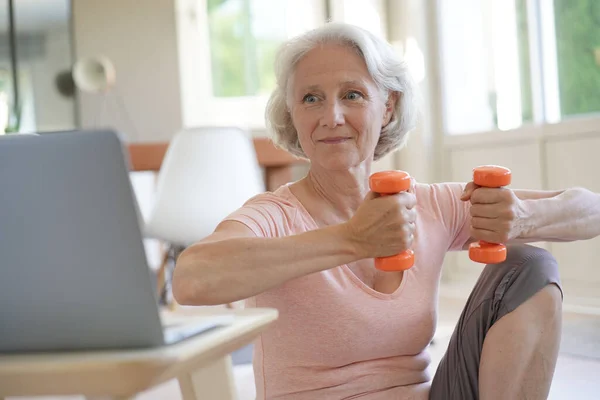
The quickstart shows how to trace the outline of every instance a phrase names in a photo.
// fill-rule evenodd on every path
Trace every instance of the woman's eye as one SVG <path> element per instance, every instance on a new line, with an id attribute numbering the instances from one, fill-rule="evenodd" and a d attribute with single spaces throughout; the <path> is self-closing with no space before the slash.
<path id="1" fill-rule="evenodd" d="M 351 91 L 346 94 L 346 98 L 350 100 L 357 100 L 361 98 L 362 98 L 362 94 L 356 91 Z"/>
<path id="2" fill-rule="evenodd" d="M 304 96 L 303 101 L 305 103 L 312 104 L 316 102 L 318 100 L 316 96 L 308 94 L 309 95 Z"/>

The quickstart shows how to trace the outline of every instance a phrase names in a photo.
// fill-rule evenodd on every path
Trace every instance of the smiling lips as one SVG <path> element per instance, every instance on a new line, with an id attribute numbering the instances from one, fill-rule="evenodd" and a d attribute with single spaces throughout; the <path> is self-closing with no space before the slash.
<path id="1" fill-rule="evenodd" d="M 348 137 L 332 137 L 330 138 L 326 138 L 318 141 L 326 144 L 335 144 L 342 143 L 351 139 Z"/>

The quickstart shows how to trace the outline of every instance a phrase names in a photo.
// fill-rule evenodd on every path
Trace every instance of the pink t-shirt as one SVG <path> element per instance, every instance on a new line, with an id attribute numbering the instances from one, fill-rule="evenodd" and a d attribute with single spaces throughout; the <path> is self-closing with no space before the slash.
<path id="1" fill-rule="evenodd" d="M 405 273 L 401 285 L 392 295 L 377 292 L 365 284 L 345 265 L 295 279 L 245 301 L 248 307 L 270 307 L 279 310 L 279 319 L 256 341 L 253 365 L 258 399 L 310 400 L 315 399 L 361 399 L 366 400 L 427 399 L 432 374 L 427 348 L 434 334 L 437 316 L 438 289 L 442 263 L 446 252 L 450 250 L 460 250 L 469 238 L 469 203 L 459 200 L 463 185 L 458 183 L 415 185 L 417 204 L 417 232 L 413 247 L 415 254 L 415 265 Z M 316 223 L 286 185 L 271 193 L 265 193 L 254 197 L 227 218 L 245 224 L 259 237 L 278 237 L 297 234 L 316 229 Z"/>

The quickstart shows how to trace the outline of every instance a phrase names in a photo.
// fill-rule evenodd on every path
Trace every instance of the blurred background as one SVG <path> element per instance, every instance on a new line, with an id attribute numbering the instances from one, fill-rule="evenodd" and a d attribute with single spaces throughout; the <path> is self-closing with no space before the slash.
<path id="1" fill-rule="evenodd" d="M 278 46 L 287 38 L 334 20 L 359 25 L 389 41 L 396 51 L 406 59 L 422 91 L 422 117 L 407 146 L 377 162 L 376 169 L 405 169 L 420 182 L 469 181 L 473 167 L 482 164 L 500 164 L 513 169 L 513 187 L 536 189 L 555 189 L 581 185 L 600 193 L 600 67 L 600 0 L 14 0 L 0 0 L 0 135 L 87 128 L 110 127 L 119 131 L 128 144 L 168 144 L 179 131 L 200 126 L 238 126 L 255 138 L 269 137 L 264 121 L 264 107 L 274 84 L 273 61 Z M 596 318 L 600 313 L 600 239 L 574 243 L 539 243 L 558 258 L 565 290 L 565 310 Z M 481 268 L 459 253 L 447 255 L 441 295 L 463 301 Z M 78 62 L 101 59 L 114 73 L 112 82 L 99 90 L 88 90 L 73 80 L 73 71 Z M 144 216 L 150 212 L 156 182 L 155 171 L 132 172 L 132 179 Z M 600 334 L 585 333 L 588 346 L 572 352 L 592 354 L 596 367 L 600 364 Z M 150 262 L 156 270 L 163 260 L 164 246 L 151 237 L 146 242 Z M 292 165 L 287 179 L 297 179 L 307 167 L 301 163 Z"/>

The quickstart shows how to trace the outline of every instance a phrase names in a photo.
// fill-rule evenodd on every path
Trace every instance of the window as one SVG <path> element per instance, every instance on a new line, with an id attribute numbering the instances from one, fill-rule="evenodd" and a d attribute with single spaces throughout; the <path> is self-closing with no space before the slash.
<path id="1" fill-rule="evenodd" d="M 336 21 L 343 22 L 359 26 L 369 31 L 374 34 L 385 38 L 387 29 L 385 20 L 386 10 L 385 0 L 329 0 L 329 6 L 331 14 L 331 20 Z"/>
<path id="2" fill-rule="evenodd" d="M 177 18 L 182 96 L 183 120 L 185 126 L 216 125 L 234 125 L 252 129 L 264 129 L 264 111 L 269 96 L 275 86 L 274 61 L 277 49 L 282 42 L 289 38 L 325 23 L 326 4 L 324 0 L 177 0 Z"/>
<path id="3" fill-rule="evenodd" d="M 594 0 L 458 0 L 450 2 L 439 0 L 439 40 L 441 53 L 442 79 L 445 130 L 448 135 L 486 131 L 514 129 L 528 123 L 554 123 L 569 117 L 600 112 L 600 3 Z"/>
<path id="4" fill-rule="evenodd" d="M 554 0 L 554 7 L 558 81 L 560 108 L 561 115 L 566 116 L 593 113 L 600 111 L 600 2 L 596 0 Z"/>
<path id="5" fill-rule="evenodd" d="M 386 32 L 385 0 L 177 0 L 176 4 L 181 88 L 184 126 L 215 125 L 234 125 L 260 130 L 264 129 L 264 112 L 267 101 L 275 85 L 273 66 L 276 52 L 280 44 L 289 38 L 324 24 L 328 18 L 334 21 L 343 21 L 358 25 L 384 37 Z"/>
<path id="6" fill-rule="evenodd" d="M 214 97 L 231 97 L 269 95 L 275 84 L 275 78 L 273 72 L 273 65 L 277 48 L 287 37 L 287 33 L 285 25 L 285 2 L 281 1 L 261 0 L 208 0 L 207 6 L 209 27 L 212 80 L 212 89 Z"/>
<path id="7" fill-rule="evenodd" d="M 20 132 L 68 130 L 76 126 L 76 112 L 73 82 L 71 76 L 72 63 L 71 0 L 55 0 L 40 2 L 31 2 L 12 0 L 14 7 L 16 56 L 20 109 Z"/>
<path id="8" fill-rule="evenodd" d="M 0 34 L 4 40 L 0 40 L 0 133 L 36 132 L 72 129 L 76 122 L 75 101 L 70 73 L 72 60 L 71 47 L 70 14 L 71 4 L 70 0 L 56 0 L 40 2 L 9 0 L 0 0 Z"/>

